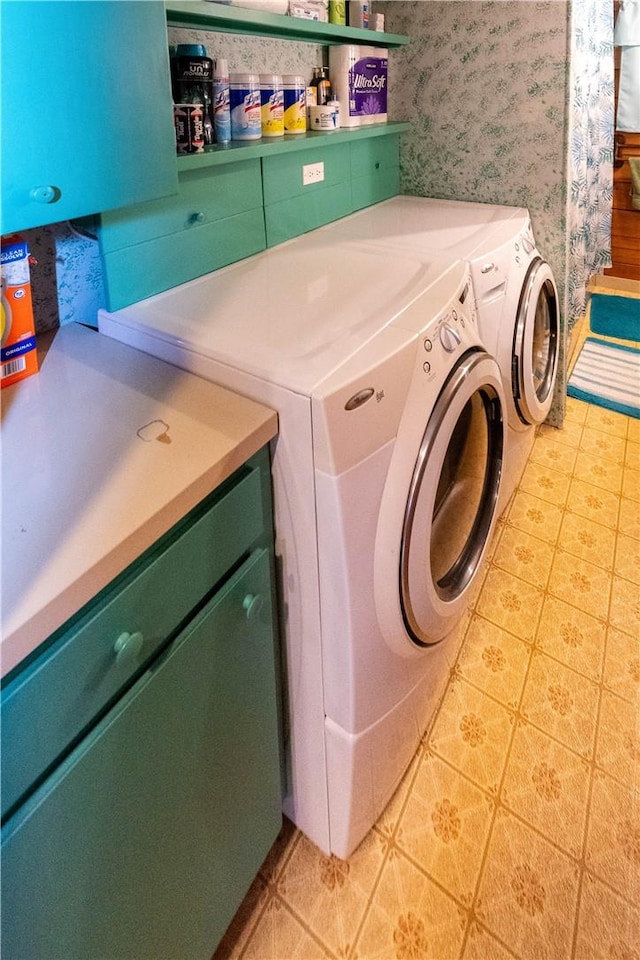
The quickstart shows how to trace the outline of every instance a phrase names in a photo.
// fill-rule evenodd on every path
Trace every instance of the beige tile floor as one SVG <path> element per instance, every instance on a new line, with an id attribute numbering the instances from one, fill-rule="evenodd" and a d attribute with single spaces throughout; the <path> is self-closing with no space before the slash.
<path id="1" fill-rule="evenodd" d="M 462 641 L 446 692 L 405 779 L 376 826 L 348 862 L 326 857 L 287 822 L 215 957 L 315 960 L 326 958 L 424 960 L 524 958 L 630 960 L 640 956 L 640 422 L 570 399 L 565 428 L 541 427 L 521 483 L 496 531 L 483 585 L 461 633 Z"/>

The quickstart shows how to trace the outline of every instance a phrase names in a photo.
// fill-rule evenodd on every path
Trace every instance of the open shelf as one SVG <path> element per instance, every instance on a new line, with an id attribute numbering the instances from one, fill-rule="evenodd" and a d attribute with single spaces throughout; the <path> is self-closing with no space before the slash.
<path id="1" fill-rule="evenodd" d="M 405 36 L 308 20 L 205 0 L 166 0 L 167 25 L 174 27 L 187 27 L 219 32 L 276 37 L 289 40 L 316 43 L 326 45 L 352 43 L 366 44 L 388 48 L 401 46 L 409 42 L 409 38 Z"/>
<path id="2" fill-rule="evenodd" d="M 233 141 L 226 145 L 215 145 L 206 149 L 204 153 L 187 155 L 179 155 L 177 159 L 179 172 L 241 161 L 256 158 L 312 149 L 320 144 L 326 145 L 401 133 L 411 128 L 409 122 L 386 122 L 353 129 L 342 129 L 330 132 L 309 132 L 305 134 L 290 135 L 279 138 L 264 138 L 253 141 Z"/>

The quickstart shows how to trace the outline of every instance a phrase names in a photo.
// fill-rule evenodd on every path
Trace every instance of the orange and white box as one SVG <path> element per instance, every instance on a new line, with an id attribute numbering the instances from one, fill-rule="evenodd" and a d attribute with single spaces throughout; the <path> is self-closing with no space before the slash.
<path id="1" fill-rule="evenodd" d="M 1 298 L 0 332 L 1 336 L 0 365 L 0 386 L 5 387 L 38 371 L 35 326 L 32 302 L 29 263 L 29 250 L 26 241 L 18 234 L 2 236 L 0 252 Z"/>

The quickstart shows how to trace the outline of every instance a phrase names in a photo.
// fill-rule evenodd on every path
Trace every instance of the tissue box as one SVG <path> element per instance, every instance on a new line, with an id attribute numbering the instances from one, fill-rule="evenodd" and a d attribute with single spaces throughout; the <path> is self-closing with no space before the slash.
<path id="1" fill-rule="evenodd" d="M 6 387 L 38 371 L 35 329 L 31 292 L 28 245 L 21 236 L 14 234 L 2 237 L 0 252 L 1 298 L 1 314 L 0 387 Z"/>

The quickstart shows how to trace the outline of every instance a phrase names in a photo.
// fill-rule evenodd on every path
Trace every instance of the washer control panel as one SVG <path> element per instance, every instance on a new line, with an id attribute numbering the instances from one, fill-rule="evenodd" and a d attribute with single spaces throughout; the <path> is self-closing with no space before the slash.
<path id="1" fill-rule="evenodd" d="M 423 373 L 430 379 L 434 376 L 443 368 L 450 366 L 452 357 L 457 353 L 462 352 L 475 341 L 475 337 L 470 336 L 474 328 L 473 319 L 469 318 L 467 311 L 457 299 L 456 306 L 452 306 L 437 319 L 434 324 L 422 338 L 420 356 L 420 362 Z M 473 301 L 472 296 L 469 300 L 469 309 Z"/>

